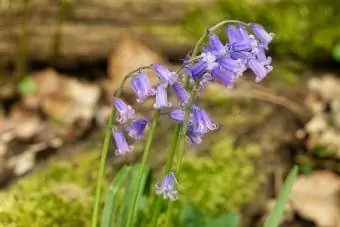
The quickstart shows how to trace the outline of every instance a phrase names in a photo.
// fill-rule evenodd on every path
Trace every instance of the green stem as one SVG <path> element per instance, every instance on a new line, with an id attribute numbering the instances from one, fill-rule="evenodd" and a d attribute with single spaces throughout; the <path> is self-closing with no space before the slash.
<path id="1" fill-rule="evenodd" d="M 155 112 L 151 126 L 150 132 L 148 134 L 146 142 L 144 149 L 142 160 L 141 169 L 137 178 L 137 187 L 135 187 L 129 210 L 127 223 L 125 227 L 132 227 L 133 223 L 134 215 L 135 211 L 135 207 L 138 197 L 138 193 L 140 189 L 141 185 L 141 181 L 143 177 L 143 174 L 144 170 L 150 150 L 151 146 L 156 130 L 156 127 L 158 122 L 160 111 L 159 109 Z"/>
<path id="2" fill-rule="evenodd" d="M 92 219 L 92 227 L 96 227 L 97 226 L 98 218 L 99 211 L 100 199 L 102 184 L 104 177 L 105 166 L 107 155 L 109 148 L 111 133 L 111 127 L 113 123 L 113 119 L 115 119 L 116 112 L 114 108 L 113 108 L 110 115 L 108 122 L 106 131 L 105 136 L 105 138 L 101 154 L 101 158 L 100 163 L 98 176 L 97 181 L 96 192 L 94 208 Z"/>
<path id="3" fill-rule="evenodd" d="M 116 114 L 116 112 L 114 108 L 113 107 L 108 121 L 103 147 L 101 153 L 101 157 L 96 187 L 96 193 L 95 197 L 94 208 L 92 218 L 92 222 L 91 226 L 93 227 L 97 226 L 99 210 L 101 191 L 102 187 L 102 183 L 104 179 L 105 165 L 111 137 L 111 133 L 113 122 L 115 118 Z M 125 84 L 129 78 L 130 78 L 136 73 L 141 70 L 150 68 L 150 66 L 144 66 L 146 67 L 141 67 L 131 72 L 126 76 L 124 78 L 120 86 L 116 92 L 114 97 L 120 97 L 121 94 Z"/>
<path id="4" fill-rule="evenodd" d="M 180 124 L 177 124 L 175 128 L 173 137 L 169 154 L 168 156 L 166 165 L 164 169 L 164 174 L 166 174 L 170 171 L 172 167 L 173 161 L 176 151 L 177 144 L 179 136 L 180 128 Z M 151 227 L 156 227 L 161 208 L 162 202 L 162 198 L 159 196 L 157 196 L 157 199 L 154 208 L 151 224 Z"/>

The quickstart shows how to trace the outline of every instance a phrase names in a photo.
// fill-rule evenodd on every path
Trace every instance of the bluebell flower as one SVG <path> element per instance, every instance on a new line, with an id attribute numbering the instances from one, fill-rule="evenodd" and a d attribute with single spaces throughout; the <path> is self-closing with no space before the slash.
<path id="1" fill-rule="evenodd" d="M 132 88 L 138 97 L 137 100 L 138 104 L 139 103 L 143 102 L 146 97 L 155 95 L 156 94 L 156 90 L 151 87 L 147 74 L 145 72 L 141 72 L 141 73 L 132 78 L 131 84 Z"/>
<path id="2" fill-rule="evenodd" d="M 132 152 L 133 148 L 134 148 L 133 146 L 129 146 L 124 136 L 123 132 L 117 130 L 113 130 L 113 135 L 116 145 L 116 149 L 115 154 L 118 155 L 126 155 L 124 154 Z"/>
<path id="3" fill-rule="evenodd" d="M 186 136 L 187 134 L 187 142 L 190 144 L 196 143 L 194 144 L 200 144 L 202 142 L 202 138 L 204 134 L 201 132 L 194 130 L 195 129 L 191 126 L 188 126 Z"/>
<path id="4" fill-rule="evenodd" d="M 266 48 L 270 42 L 271 42 L 274 37 L 274 33 L 269 33 L 265 30 L 263 26 L 255 23 L 251 23 L 249 24 L 252 29 L 253 32 L 256 37 L 260 40 L 261 44 L 263 44 Z"/>
<path id="5" fill-rule="evenodd" d="M 118 98 L 114 98 L 113 103 L 118 113 L 117 118 L 116 117 L 117 122 L 122 123 L 122 124 L 127 122 L 128 119 L 131 119 L 135 117 L 135 111 L 131 106 L 126 104 L 123 100 Z"/>
<path id="6" fill-rule="evenodd" d="M 167 85 L 171 85 L 177 80 L 178 76 L 176 73 L 170 71 L 165 67 L 161 65 L 154 64 L 152 66 L 154 70 L 157 74 L 163 84 Z"/>
<path id="7" fill-rule="evenodd" d="M 164 199 L 176 200 L 178 197 L 178 193 L 175 187 L 175 184 L 178 184 L 176 179 L 174 171 L 172 171 L 167 174 L 166 175 L 162 181 L 155 184 L 155 191 L 157 195 L 162 195 Z"/>
<path id="8" fill-rule="evenodd" d="M 185 111 L 182 109 L 174 109 L 172 110 L 168 113 L 168 114 L 171 119 L 179 122 L 183 122 L 185 117 Z M 192 113 L 189 113 L 189 118 L 188 120 L 190 124 L 192 121 Z"/>
<path id="9" fill-rule="evenodd" d="M 210 118 L 206 112 L 206 111 L 200 108 L 196 105 L 193 105 L 192 107 L 193 119 L 193 127 L 194 131 L 198 132 L 203 134 L 208 132 L 208 130 L 214 130 L 218 128 L 218 126 L 217 124 L 213 124 Z"/>
<path id="10" fill-rule="evenodd" d="M 256 39 L 251 35 L 248 34 L 248 32 L 244 26 L 240 25 L 236 26 L 232 25 L 228 25 L 230 26 L 227 26 L 227 34 L 229 42 L 229 47 L 232 51 L 241 52 L 245 51 L 249 51 L 257 45 Z"/>
<path id="11" fill-rule="evenodd" d="M 204 52 L 210 52 L 214 54 L 214 55 L 218 57 L 223 55 L 227 54 L 227 48 L 223 44 L 222 42 L 217 35 L 209 31 L 208 37 L 209 41 L 209 45 L 205 47 L 204 46 L 205 50 Z"/>
<path id="12" fill-rule="evenodd" d="M 168 101 L 167 94 L 167 90 L 166 85 L 162 84 L 159 84 L 157 87 L 156 97 L 156 101 L 154 105 L 152 106 L 157 109 L 158 109 L 166 107 L 170 107 L 173 105 L 169 102 Z"/>
<path id="13" fill-rule="evenodd" d="M 241 59 L 236 59 L 236 60 L 231 58 L 230 55 L 229 55 L 222 58 L 218 59 L 218 63 L 219 63 L 221 67 L 232 72 L 236 74 L 236 77 L 238 77 L 242 75 L 247 68 L 246 67 L 243 63 Z"/>
<path id="14" fill-rule="evenodd" d="M 137 120 L 133 120 L 130 124 L 126 124 L 125 126 L 125 130 L 128 131 L 128 135 L 136 140 L 140 140 L 144 135 L 145 129 L 148 122 L 144 119 L 141 119 Z"/>
<path id="15" fill-rule="evenodd" d="M 178 82 L 174 82 L 171 86 L 176 95 L 180 101 L 184 104 L 188 103 L 189 99 L 190 98 L 188 93 L 184 87 Z"/>
<path id="16" fill-rule="evenodd" d="M 219 65 L 216 60 L 217 60 L 216 56 L 211 52 L 205 52 L 200 55 L 200 60 L 197 62 L 192 66 L 188 68 L 188 72 L 191 77 L 196 80 L 201 78 L 205 73 L 210 72 L 215 68 L 219 67 Z"/>
<path id="17" fill-rule="evenodd" d="M 272 69 L 272 65 L 271 67 L 266 60 L 266 62 L 261 62 L 255 58 L 252 58 L 248 60 L 248 67 L 254 72 L 255 76 L 255 82 L 259 82 L 263 80 Z"/>
<path id="18" fill-rule="evenodd" d="M 188 73 L 191 77 L 192 78 L 196 80 L 201 78 L 206 72 L 207 64 L 207 62 L 203 61 L 199 61 L 192 66 L 187 68 Z"/>
<path id="19" fill-rule="evenodd" d="M 228 70 L 222 69 L 214 69 L 212 73 L 213 78 L 219 83 L 231 89 L 234 88 L 236 80 L 236 74 Z"/>

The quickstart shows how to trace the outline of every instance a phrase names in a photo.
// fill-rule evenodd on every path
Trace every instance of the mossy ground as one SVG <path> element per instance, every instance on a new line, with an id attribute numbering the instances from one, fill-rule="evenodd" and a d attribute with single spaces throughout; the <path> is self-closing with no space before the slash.
<path id="1" fill-rule="evenodd" d="M 0 193 L 2 204 L 0 208 L 0 226 L 17 226 L 21 227 L 32 226 L 41 227 L 50 226 L 89 226 L 91 217 L 93 197 L 95 186 L 98 163 L 98 150 L 93 150 L 76 155 L 73 161 L 57 160 L 52 160 L 46 167 L 16 182 L 6 190 Z M 208 151 L 207 155 L 199 157 L 189 156 L 185 159 L 180 183 L 181 202 L 178 202 L 177 213 L 183 203 L 192 203 L 197 205 L 202 209 L 210 214 L 215 215 L 229 211 L 237 211 L 252 198 L 256 190 L 258 183 L 254 169 L 254 159 L 259 153 L 258 149 L 251 147 L 243 149 L 233 149 L 231 141 L 223 139 Z M 109 167 L 106 172 L 113 171 Z M 107 188 L 106 182 L 103 188 Z"/>

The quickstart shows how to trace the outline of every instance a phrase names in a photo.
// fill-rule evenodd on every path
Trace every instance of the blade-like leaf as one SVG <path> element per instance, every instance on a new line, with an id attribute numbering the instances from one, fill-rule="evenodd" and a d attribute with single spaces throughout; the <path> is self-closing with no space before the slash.
<path id="1" fill-rule="evenodd" d="M 130 202 L 133 196 L 132 196 L 134 191 L 134 187 L 137 187 L 137 179 L 136 179 L 140 170 L 141 166 L 142 165 L 138 164 L 133 167 L 129 175 L 128 186 L 125 191 L 124 196 L 123 202 L 120 211 L 118 224 L 117 226 L 121 227 L 125 227 L 130 204 L 132 204 Z M 136 214 L 138 213 L 137 211 L 141 206 L 142 201 L 143 203 L 142 196 L 147 180 L 148 174 L 150 173 L 150 169 L 149 167 L 145 167 L 144 169 L 143 178 L 141 183 L 141 187 L 139 192 L 135 208 L 135 215 L 133 224 L 136 220 Z"/>
<path id="2" fill-rule="evenodd" d="M 117 208 L 117 200 L 116 196 L 119 189 L 124 180 L 127 178 L 130 168 L 125 166 L 118 172 L 118 173 L 114 178 L 109 186 L 108 191 L 106 196 L 104 209 L 102 214 L 101 223 L 101 227 L 109 227 L 113 226 L 113 221 Z"/>
<path id="3" fill-rule="evenodd" d="M 292 187 L 296 180 L 298 172 L 298 167 L 296 166 L 295 165 L 289 173 L 280 191 L 274 208 L 272 212 L 268 217 L 265 222 L 264 227 L 275 227 L 279 226 L 279 224 L 283 215 L 286 202 L 289 200 L 290 195 Z"/>

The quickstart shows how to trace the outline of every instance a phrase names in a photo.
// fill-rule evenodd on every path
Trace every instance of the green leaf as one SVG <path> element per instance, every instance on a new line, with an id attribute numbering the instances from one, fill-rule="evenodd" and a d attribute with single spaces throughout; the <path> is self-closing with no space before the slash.
<path id="1" fill-rule="evenodd" d="M 139 171 L 141 167 L 141 165 L 139 164 L 134 166 L 130 172 L 129 180 L 127 189 L 125 190 L 123 202 L 120 211 L 118 225 L 116 226 L 125 227 L 127 220 L 128 213 L 131 200 L 133 197 L 134 188 L 138 186 L 137 183 L 137 179 Z M 145 201 L 142 196 L 147 182 L 148 176 L 150 173 L 150 168 L 145 166 L 144 170 L 140 191 L 139 191 L 135 208 L 135 215 L 139 213 L 137 211 L 141 209 L 145 203 Z M 133 223 L 135 223 L 137 219 L 136 215 L 134 219 Z"/>
<path id="2" fill-rule="evenodd" d="M 27 77 L 23 79 L 18 83 L 18 89 L 19 93 L 23 96 L 31 94 L 36 92 L 37 90 L 37 85 L 34 79 Z"/>
<path id="3" fill-rule="evenodd" d="M 127 178 L 130 168 L 125 166 L 118 172 L 118 173 L 114 178 L 109 186 L 105 201 L 105 205 L 102 216 L 101 223 L 101 227 L 109 227 L 113 226 L 113 223 L 115 215 L 117 208 L 117 193 L 120 188 L 123 181 Z"/>
<path id="4" fill-rule="evenodd" d="M 237 213 L 229 213 L 227 214 L 215 219 L 211 219 L 207 221 L 206 227 L 236 227 L 240 226 L 240 215 Z"/>
<path id="5" fill-rule="evenodd" d="M 191 204 L 185 204 L 182 209 L 180 215 L 180 220 L 181 226 L 188 227 L 205 227 L 206 225 L 207 216 L 196 206 Z"/>
<path id="6" fill-rule="evenodd" d="M 289 198 L 291 191 L 292 187 L 296 180 L 298 172 L 298 167 L 296 166 L 295 165 L 289 173 L 280 191 L 274 208 L 273 211 L 266 220 L 264 226 L 265 227 L 275 227 L 279 226 L 279 224 L 283 215 L 286 202 L 290 199 Z"/>

